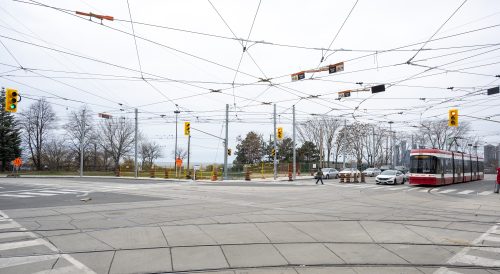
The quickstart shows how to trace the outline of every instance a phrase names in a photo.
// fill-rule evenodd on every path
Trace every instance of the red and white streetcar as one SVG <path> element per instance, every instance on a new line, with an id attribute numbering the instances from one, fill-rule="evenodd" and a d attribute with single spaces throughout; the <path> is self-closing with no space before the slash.
<path id="1" fill-rule="evenodd" d="M 484 162 L 483 158 L 476 155 L 472 155 L 460 152 L 448 151 L 436 149 L 413 149 L 410 153 L 410 174 L 409 183 L 415 185 L 442 185 L 466 182 L 484 179 Z"/>

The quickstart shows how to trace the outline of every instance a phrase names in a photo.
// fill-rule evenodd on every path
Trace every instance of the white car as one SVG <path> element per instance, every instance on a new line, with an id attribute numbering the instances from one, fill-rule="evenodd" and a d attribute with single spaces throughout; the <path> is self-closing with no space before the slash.
<path id="1" fill-rule="evenodd" d="M 351 178 L 352 176 L 353 178 L 354 174 L 357 174 L 357 176 L 360 176 L 361 172 L 358 169 L 354 168 L 347 168 L 339 172 L 339 175 L 345 175 L 349 174 Z"/>
<path id="2" fill-rule="evenodd" d="M 366 176 L 375 177 L 373 176 L 378 176 L 381 172 L 381 170 L 376 168 L 369 168 L 365 170 L 362 173 Z"/>
<path id="3" fill-rule="evenodd" d="M 334 178 L 338 178 L 339 176 L 339 172 L 334 168 L 322 168 L 323 178 L 327 179 Z"/>
<path id="4" fill-rule="evenodd" d="M 404 184 L 405 180 L 404 175 L 402 172 L 395 170 L 386 170 L 376 177 L 376 184 L 400 184 L 398 183 Z"/>

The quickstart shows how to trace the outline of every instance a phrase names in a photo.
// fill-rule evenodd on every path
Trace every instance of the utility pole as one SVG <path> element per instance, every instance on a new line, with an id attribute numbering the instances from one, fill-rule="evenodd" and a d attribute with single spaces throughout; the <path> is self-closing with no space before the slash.
<path id="1" fill-rule="evenodd" d="M 324 160 L 323 143 L 323 127 L 320 127 L 320 158 L 319 169 L 323 168 L 324 164 Z"/>
<path id="2" fill-rule="evenodd" d="M 137 178 L 138 176 L 138 110 L 139 109 L 135 108 L 135 146 L 135 150 L 134 169 L 135 167 L 134 173 L 134 177 Z"/>
<path id="3" fill-rule="evenodd" d="M 390 161 L 391 170 L 394 166 L 394 144 L 392 128 L 393 121 L 389 121 L 390 129 L 390 133 L 389 131 L 390 137 L 390 154 Z"/>
<path id="4" fill-rule="evenodd" d="M 80 177 L 84 176 L 83 175 L 83 161 L 84 145 L 84 141 L 85 135 L 84 137 L 85 131 L 85 123 L 84 118 L 85 120 L 86 109 L 82 109 L 81 120 L 81 125 L 80 152 Z"/>
<path id="5" fill-rule="evenodd" d="M 174 160 L 174 164 L 176 175 L 176 177 L 178 177 L 177 168 L 176 159 L 177 161 L 178 155 L 177 141 L 178 137 L 178 115 L 180 112 L 179 110 L 175 110 L 174 112 L 176 120 L 175 121 L 175 143 Z"/>
<path id="6" fill-rule="evenodd" d="M 189 133 L 188 138 L 188 144 L 187 165 L 187 176 L 191 177 L 190 176 L 190 142 L 191 136 Z"/>
<path id="7" fill-rule="evenodd" d="M 343 169 L 345 169 L 345 164 L 346 160 L 345 162 L 346 154 L 346 144 L 348 140 L 345 137 L 347 136 L 344 136 L 344 140 L 343 157 Z M 344 134 L 348 135 L 347 134 L 347 132 L 346 119 L 344 121 Z"/>
<path id="8" fill-rule="evenodd" d="M 372 160 L 372 167 L 375 167 L 375 163 L 374 165 L 376 152 L 375 133 L 375 127 L 372 127 L 372 134 L 373 148 L 373 152 L 371 162 Z"/>
<path id="9" fill-rule="evenodd" d="M 293 158 L 292 169 L 293 174 L 292 176 L 292 180 L 295 180 L 296 178 L 296 133 L 295 114 L 295 105 L 292 106 L 293 122 Z"/>
<path id="10" fill-rule="evenodd" d="M 226 180 L 228 179 L 227 175 L 228 163 L 228 140 L 228 120 L 229 114 L 228 116 L 229 108 L 229 104 L 226 104 L 226 121 L 225 130 L 224 149 L 224 170 L 223 179 Z"/>
<path id="11" fill-rule="evenodd" d="M 274 151 L 275 149 L 274 158 L 274 180 L 278 179 L 277 178 L 277 152 L 278 154 L 277 147 L 277 141 L 276 130 L 277 132 L 276 125 L 276 104 L 274 104 L 274 113 L 273 117 L 274 125 Z"/>

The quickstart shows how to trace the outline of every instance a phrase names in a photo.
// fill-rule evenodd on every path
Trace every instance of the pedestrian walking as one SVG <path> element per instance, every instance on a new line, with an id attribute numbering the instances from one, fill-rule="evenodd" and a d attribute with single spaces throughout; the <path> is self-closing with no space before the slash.
<path id="1" fill-rule="evenodd" d="M 317 185 L 320 180 L 322 185 L 324 184 L 322 179 L 323 175 L 323 173 L 321 169 L 322 168 L 318 169 L 317 173 L 316 174 L 316 179 L 317 179 L 316 183 Z"/>
<path id="2" fill-rule="evenodd" d="M 497 169 L 497 176 L 494 192 L 498 194 L 500 189 L 500 167 L 498 168 Z"/>

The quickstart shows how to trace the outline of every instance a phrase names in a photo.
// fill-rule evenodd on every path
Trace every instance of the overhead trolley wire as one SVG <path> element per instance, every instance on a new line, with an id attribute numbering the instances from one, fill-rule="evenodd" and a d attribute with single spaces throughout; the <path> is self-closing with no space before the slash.
<path id="1" fill-rule="evenodd" d="M 407 62 L 409 64 L 410 64 L 412 60 L 416 57 L 423 47 L 424 48 L 427 44 L 427 43 L 433 39 L 433 38 L 444 26 L 458 11 L 467 1 L 468 0 L 464 0 L 461 4 L 446 20 L 434 33 L 422 46 Z"/>

